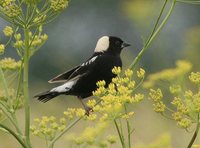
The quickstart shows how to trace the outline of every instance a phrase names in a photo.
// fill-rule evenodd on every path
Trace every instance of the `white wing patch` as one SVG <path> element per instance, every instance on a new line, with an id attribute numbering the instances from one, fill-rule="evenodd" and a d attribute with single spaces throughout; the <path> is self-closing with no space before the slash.
<path id="1" fill-rule="evenodd" d="M 49 91 L 52 92 L 59 92 L 60 93 L 65 92 L 71 89 L 73 86 L 77 81 L 78 80 L 73 80 L 75 81 L 69 81 L 62 85 L 54 88 Z"/>
<path id="2" fill-rule="evenodd" d="M 90 64 L 95 61 L 98 56 L 96 56 L 92 58 L 88 61 L 82 64 L 81 66 L 85 66 L 89 64 Z"/>

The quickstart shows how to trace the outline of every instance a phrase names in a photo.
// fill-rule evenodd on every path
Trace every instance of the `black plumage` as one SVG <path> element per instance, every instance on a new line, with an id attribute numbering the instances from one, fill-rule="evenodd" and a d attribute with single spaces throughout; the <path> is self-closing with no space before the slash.
<path id="1" fill-rule="evenodd" d="M 113 66 L 117 66 L 122 67 L 122 62 L 120 56 L 121 50 L 125 47 L 130 46 L 130 45 L 122 41 L 120 38 L 111 36 L 104 36 L 98 40 L 94 53 L 87 61 L 82 64 L 77 66 L 70 70 L 61 74 L 54 78 L 49 81 L 49 83 L 65 83 L 48 91 L 42 93 L 35 96 L 39 100 L 43 102 L 46 102 L 59 95 L 72 95 L 76 96 L 80 99 L 83 99 L 88 97 L 92 95 L 92 91 L 96 90 L 97 89 L 96 82 L 100 80 L 105 80 L 107 85 L 111 82 L 112 78 L 116 76 L 112 73 Z"/>

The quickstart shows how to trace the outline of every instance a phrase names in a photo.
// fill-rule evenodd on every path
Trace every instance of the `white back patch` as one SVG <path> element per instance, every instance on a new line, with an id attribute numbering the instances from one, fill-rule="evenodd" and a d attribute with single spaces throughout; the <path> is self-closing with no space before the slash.
<path id="1" fill-rule="evenodd" d="M 77 80 L 73 81 L 71 81 L 67 82 L 60 86 L 54 88 L 49 91 L 51 92 L 60 92 L 58 93 L 66 92 L 71 89 L 76 82 Z"/>
<path id="2" fill-rule="evenodd" d="M 81 66 L 85 66 L 89 64 L 90 64 L 95 61 L 95 59 L 99 56 L 96 56 L 92 58 L 86 62 L 81 65 Z"/>
<path id="3" fill-rule="evenodd" d="M 109 47 L 109 37 L 108 36 L 104 36 L 102 37 L 98 40 L 94 53 L 95 52 L 102 52 L 106 51 Z"/>

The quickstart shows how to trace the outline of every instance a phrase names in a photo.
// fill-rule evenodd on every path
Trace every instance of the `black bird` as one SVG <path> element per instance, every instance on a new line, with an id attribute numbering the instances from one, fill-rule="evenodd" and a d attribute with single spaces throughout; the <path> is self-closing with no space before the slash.
<path id="1" fill-rule="evenodd" d="M 62 95 L 72 95 L 77 96 L 80 101 L 81 99 L 81 101 L 83 105 L 86 110 L 89 109 L 83 104 L 82 99 L 86 98 L 92 95 L 92 92 L 97 89 L 96 83 L 101 80 L 105 80 L 106 84 L 107 87 L 110 82 L 111 82 L 113 77 L 115 77 L 116 76 L 112 73 L 112 69 L 115 67 L 113 66 L 122 67 L 122 62 L 120 56 L 121 50 L 126 47 L 131 46 L 120 39 L 120 38 L 112 36 L 102 36 L 98 41 L 93 55 L 85 62 L 77 66 L 72 69 L 57 76 L 49 81 L 47 82 L 52 83 L 65 83 L 61 85 L 50 90 L 37 95 L 34 97 L 37 97 L 39 101 L 46 102 L 57 96 Z"/>

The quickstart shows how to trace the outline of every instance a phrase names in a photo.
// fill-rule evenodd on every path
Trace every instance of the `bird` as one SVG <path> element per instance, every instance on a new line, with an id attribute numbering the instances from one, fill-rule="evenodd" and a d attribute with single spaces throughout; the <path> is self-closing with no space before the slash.
<path id="1" fill-rule="evenodd" d="M 131 46 L 118 37 L 112 36 L 102 36 L 97 42 L 94 52 L 91 57 L 81 64 L 80 64 L 69 70 L 59 75 L 48 81 L 50 83 L 62 83 L 62 84 L 56 87 L 49 90 L 36 95 L 35 98 L 44 103 L 60 95 L 68 95 L 77 96 L 77 97 L 81 102 L 87 113 L 90 109 L 84 104 L 83 99 L 87 98 L 93 95 L 91 93 L 97 89 L 97 87 L 96 83 L 101 80 L 104 80 L 106 83 L 105 87 L 107 87 L 112 80 L 112 78 L 116 77 L 116 75 L 112 73 L 112 69 L 116 66 L 117 67 L 122 67 L 122 61 L 120 55 L 121 51 L 126 47 Z"/>

